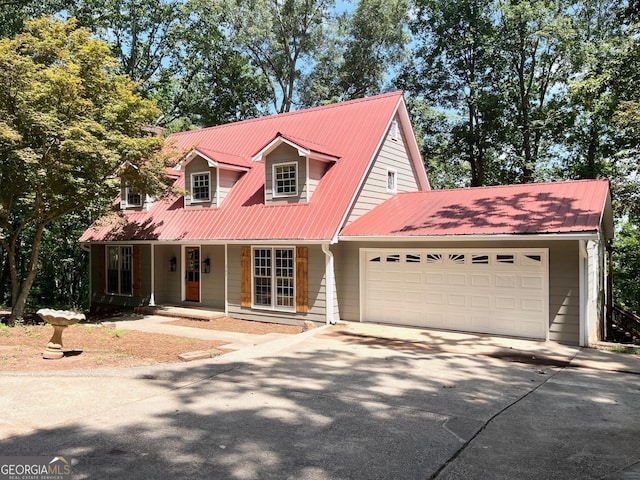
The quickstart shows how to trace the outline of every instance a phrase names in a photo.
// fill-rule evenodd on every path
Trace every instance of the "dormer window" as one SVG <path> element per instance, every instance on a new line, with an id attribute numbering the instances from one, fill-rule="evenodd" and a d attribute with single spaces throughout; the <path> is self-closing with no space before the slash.
<path id="1" fill-rule="evenodd" d="M 191 190 L 192 202 L 205 202 L 210 201 L 211 197 L 210 178 L 210 172 L 200 172 L 191 174 Z"/>
<path id="2" fill-rule="evenodd" d="M 142 198 L 141 194 L 131 190 L 129 187 L 126 187 L 126 203 L 128 207 L 138 207 L 142 206 Z"/>
<path id="3" fill-rule="evenodd" d="M 392 193 L 397 193 L 397 171 L 393 169 L 387 169 L 387 192 Z"/>
<path id="4" fill-rule="evenodd" d="M 288 163 L 284 164 L 277 164 L 273 165 L 273 193 L 274 197 L 293 196 L 297 195 L 297 163 Z"/>

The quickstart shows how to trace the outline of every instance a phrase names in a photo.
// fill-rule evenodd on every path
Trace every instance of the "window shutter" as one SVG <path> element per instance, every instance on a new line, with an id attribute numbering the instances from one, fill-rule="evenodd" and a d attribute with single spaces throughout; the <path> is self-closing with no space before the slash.
<path id="1" fill-rule="evenodd" d="M 241 250 L 241 307 L 251 308 L 251 247 L 242 247 Z"/>
<path id="2" fill-rule="evenodd" d="M 106 292 L 106 261 L 107 263 L 106 254 L 106 250 L 105 245 L 96 245 L 96 252 L 98 259 L 99 290 L 102 294 Z"/>
<path id="3" fill-rule="evenodd" d="M 308 247 L 297 247 L 296 252 L 296 313 L 308 313 L 309 308 L 308 305 Z"/>
<path id="4" fill-rule="evenodd" d="M 132 252 L 133 284 L 133 296 L 138 297 L 141 295 L 141 263 L 140 246 L 136 245 L 137 246 L 133 246 Z"/>

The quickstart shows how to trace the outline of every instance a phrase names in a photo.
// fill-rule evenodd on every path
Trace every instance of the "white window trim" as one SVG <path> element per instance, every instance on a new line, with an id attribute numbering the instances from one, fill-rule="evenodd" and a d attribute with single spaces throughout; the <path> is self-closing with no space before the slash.
<path id="1" fill-rule="evenodd" d="M 385 178 L 386 184 L 386 191 L 389 193 L 397 193 L 397 189 L 398 175 L 397 170 L 392 168 L 387 168 L 386 179 Z M 390 174 L 393 174 L 393 187 L 389 189 L 389 178 Z"/>
<path id="2" fill-rule="evenodd" d="M 133 245 L 106 245 L 105 252 L 105 278 L 106 294 L 116 296 L 133 297 L 134 268 L 133 261 Z M 122 248 L 131 248 L 131 293 L 121 293 L 121 266 L 120 257 Z M 109 287 L 109 248 L 118 248 L 118 292 L 112 292 L 108 291 Z"/>
<path id="3" fill-rule="evenodd" d="M 212 201 L 211 173 L 212 172 L 206 171 L 200 172 L 191 172 L 190 184 L 191 188 L 190 191 L 191 203 L 207 203 Z M 208 178 L 208 199 L 196 199 L 194 196 L 194 177 L 197 175 L 206 175 Z"/>
<path id="4" fill-rule="evenodd" d="M 125 208 L 139 207 L 143 207 L 144 199 L 142 194 L 134 191 L 133 194 L 135 194 L 139 195 L 140 199 L 140 203 L 137 204 L 133 203 L 129 203 L 129 195 L 131 190 L 129 186 L 125 186 L 124 191 L 124 199 L 123 203 Z"/>
<path id="5" fill-rule="evenodd" d="M 296 289 L 297 285 L 296 270 L 296 247 L 282 246 L 266 246 L 252 246 L 251 253 L 251 308 L 256 310 L 277 311 L 295 313 L 297 308 L 296 301 Z M 275 249 L 283 250 L 287 249 L 292 250 L 293 256 L 293 303 L 292 307 L 276 306 L 277 289 L 275 271 Z M 254 262 L 256 250 L 271 250 L 271 306 L 255 304 L 255 264 Z"/>
<path id="6" fill-rule="evenodd" d="M 398 122 L 397 120 L 393 120 L 391 124 L 390 132 L 391 134 L 391 140 L 396 141 L 398 141 L 399 137 L 399 127 Z"/>
<path id="7" fill-rule="evenodd" d="M 280 198 L 295 197 L 298 195 L 299 179 L 298 180 L 299 167 L 298 162 L 285 162 L 281 163 L 274 163 L 272 166 L 272 198 Z M 291 166 L 291 165 L 295 167 L 295 193 L 278 193 L 277 188 L 276 169 L 279 167 Z"/>

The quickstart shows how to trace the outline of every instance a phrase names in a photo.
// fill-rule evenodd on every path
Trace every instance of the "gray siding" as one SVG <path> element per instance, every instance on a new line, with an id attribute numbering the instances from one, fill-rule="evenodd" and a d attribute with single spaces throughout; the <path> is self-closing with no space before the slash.
<path id="1" fill-rule="evenodd" d="M 216 196 L 216 206 L 221 206 L 224 200 L 233 187 L 237 182 L 242 175 L 242 172 L 232 171 L 230 170 L 218 169 L 218 186 Z"/>
<path id="2" fill-rule="evenodd" d="M 229 315 L 235 318 L 263 321 L 288 321 L 295 323 L 304 320 L 324 323 L 326 319 L 325 274 L 325 256 L 319 245 L 308 245 L 308 270 L 309 310 L 308 314 L 302 314 L 246 308 L 242 308 L 240 298 L 241 284 L 240 256 L 242 245 L 228 245 L 228 301 Z"/>
<path id="3" fill-rule="evenodd" d="M 179 245 L 158 245 L 154 247 L 155 265 L 155 300 L 157 304 L 178 304 L 181 300 L 181 290 L 182 268 L 181 249 Z M 169 271 L 169 260 L 175 256 L 177 264 L 176 271 Z"/>
<path id="4" fill-rule="evenodd" d="M 286 144 L 282 144 L 265 157 L 265 203 L 299 203 L 307 201 L 308 187 L 306 183 L 307 172 L 306 171 L 306 158 L 299 156 L 297 150 Z M 273 197 L 273 165 L 283 163 L 295 163 L 297 166 L 297 195 L 293 196 L 279 197 Z"/>
<path id="5" fill-rule="evenodd" d="M 310 159 L 308 164 L 309 168 L 308 182 L 309 180 L 309 199 L 311 199 L 315 190 L 319 183 L 321 179 L 327 170 L 329 165 L 325 162 L 320 161 L 318 160 Z"/>
<path id="6" fill-rule="evenodd" d="M 477 242 L 342 242 L 336 248 L 336 275 L 341 316 L 343 320 L 360 321 L 359 258 L 359 248 L 453 248 L 549 248 L 549 339 L 564 343 L 577 344 L 579 340 L 579 253 L 577 241 L 551 241 L 547 242 L 531 241 L 513 241 Z"/>
<path id="7" fill-rule="evenodd" d="M 397 192 L 410 192 L 420 190 L 417 177 L 409 156 L 402 130 L 399 127 L 397 140 L 392 139 L 392 132 L 388 131 L 370 170 L 366 176 L 353 208 L 348 219 L 347 224 L 353 221 L 394 195 L 387 191 L 387 168 L 396 169 Z"/>
<path id="8" fill-rule="evenodd" d="M 215 169 L 210 168 L 206 160 L 200 157 L 196 157 L 185 166 L 185 189 L 187 192 L 184 197 L 185 201 L 185 207 L 190 208 L 203 208 L 216 206 L 217 185 L 216 184 L 217 181 Z M 192 183 L 191 176 L 195 173 L 203 173 L 208 171 L 210 175 L 210 201 L 206 202 L 199 201 L 193 202 L 190 190 L 191 190 Z"/>
<path id="9" fill-rule="evenodd" d="M 106 284 L 106 280 L 100 276 L 106 274 L 106 260 L 105 255 L 99 253 L 100 246 L 96 245 L 91 245 L 91 275 L 92 295 L 91 302 L 93 303 L 132 307 L 146 305 L 149 303 L 150 295 L 150 280 L 151 276 L 150 245 L 136 245 L 140 251 L 140 295 L 138 296 L 111 294 L 101 291 L 101 285 Z M 134 277 L 134 292 L 137 287 L 137 279 Z"/>
<path id="10" fill-rule="evenodd" d="M 201 273 L 201 304 L 208 307 L 224 309 L 225 303 L 225 257 L 224 246 L 218 245 L 206 245 L 201 247 L 201 260 L 209 258 L 211 266 L 210 274 Z"/>
<path id="11" fill-rule="evenodd" d="M 184 275 L 183 268 L 184 262 L 182 249 L 180 245 L 156 245 L 155 250 L 156 267 L 155 272 L 155 299 L 157 304 L 181 304 L 183 296 L 183 290 L 182 279 Z M 201 247 L 200 257 L 202 262 L 209 257 L 212 271 L 208 274 L 201 272 L 200 306 L 223 309 L 225 288 L 224 287 L 224 246 L 216 245 L 206 245 Z M 173 272 L 169 271 L 169 260 L 175 256 L 177 261 L 177 269 Z M 193 301 L 187 304 L 194 305 Z"/>

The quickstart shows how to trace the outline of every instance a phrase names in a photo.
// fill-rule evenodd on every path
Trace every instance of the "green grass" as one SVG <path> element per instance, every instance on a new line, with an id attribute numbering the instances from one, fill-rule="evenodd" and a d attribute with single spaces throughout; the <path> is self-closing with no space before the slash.
<path id="1" fill-rule="evenodd" d="M 606 348 L 606 350 L 611 352 L 629 354 L 640 355 L 640 347 L 636 347 L 628 345 L 624 345 L 620 344 L 621 345 L 614 345 Z"/>
<path id="2" fill-rule="evenodd" d="M 113 329 L 109 329 L 109 335 L 114 338 L 119 338 L 123 337 L 126 333 L 126 330 L 121 328 L 115 328 Z"/>

